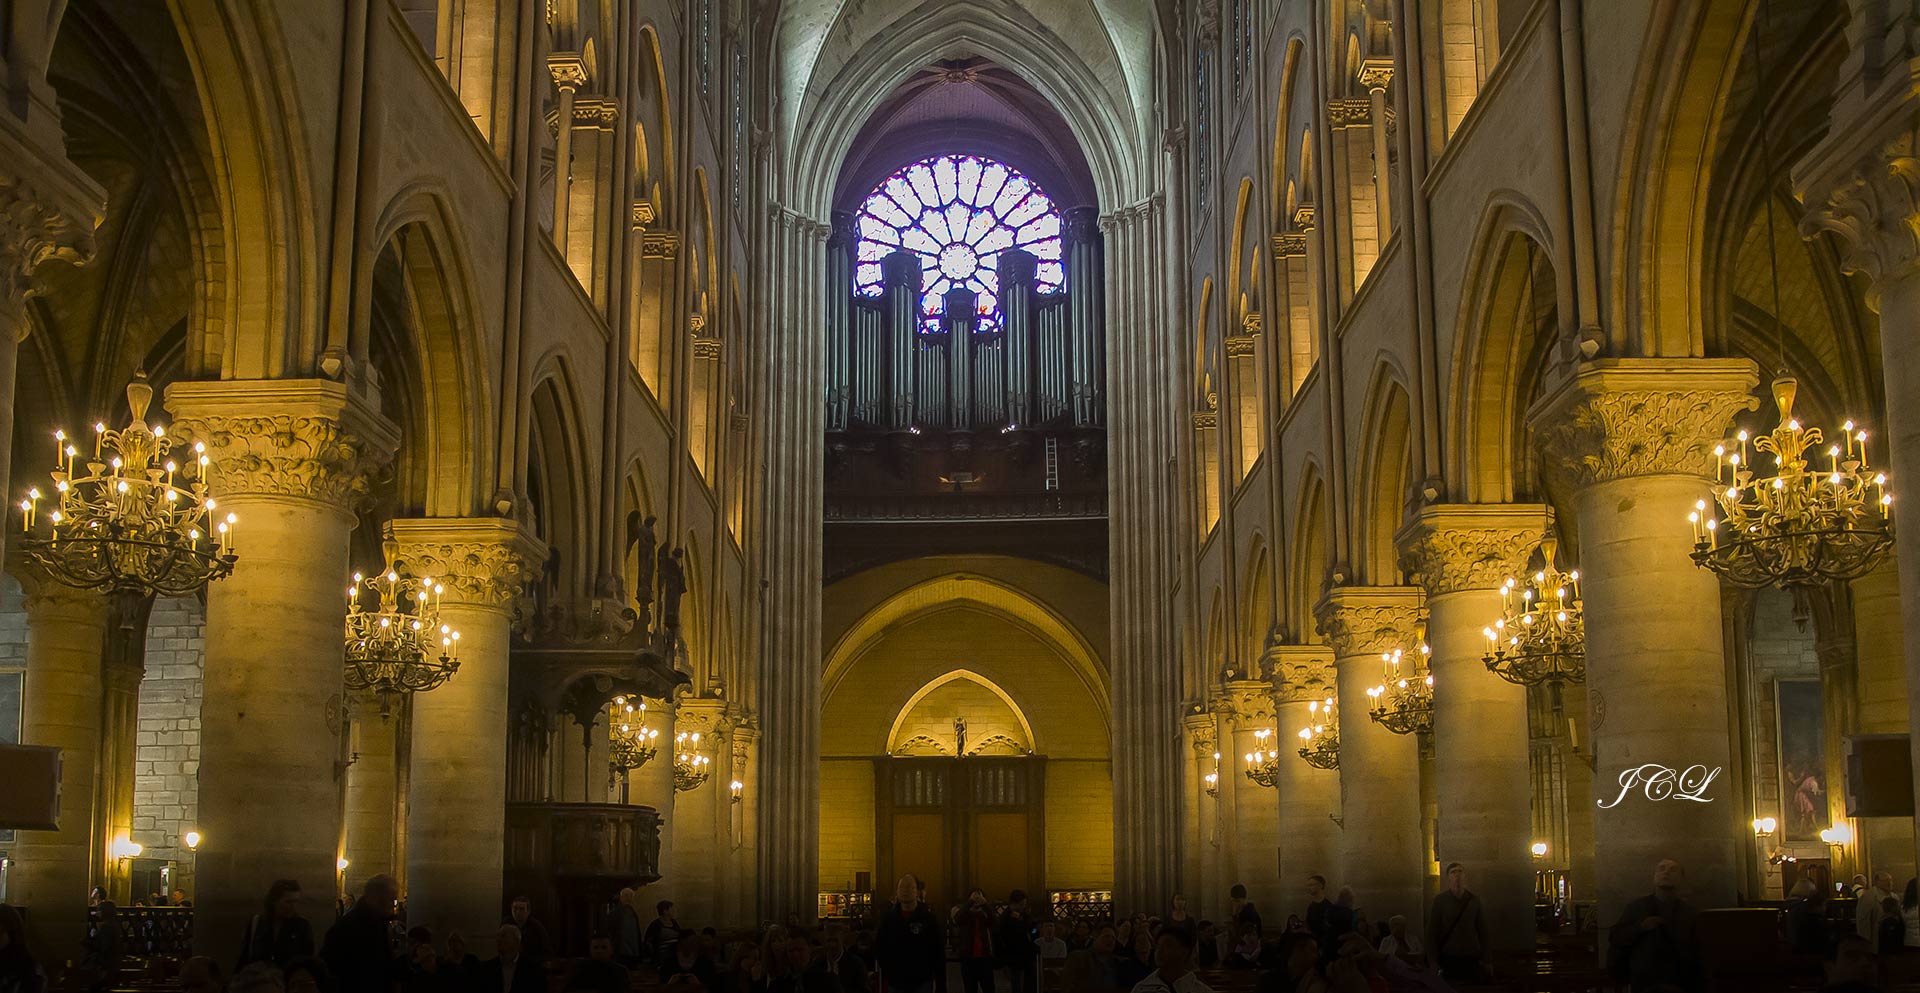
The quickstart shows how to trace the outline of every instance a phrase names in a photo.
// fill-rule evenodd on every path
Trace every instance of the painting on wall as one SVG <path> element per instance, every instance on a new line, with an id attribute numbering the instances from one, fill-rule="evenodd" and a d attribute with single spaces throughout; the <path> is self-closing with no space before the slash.
<path id="1" fill-rule="evenodd" d="M 1819 680 L 1778 680 L 1775 684 L 1777 746 L 1780 780 L 1782 839 L 1787 842 L 1813 842 L 1819 840 L 1819 832 L 1828 826 L 1827 783 L 1823 744 L 1824 724 Z"/>

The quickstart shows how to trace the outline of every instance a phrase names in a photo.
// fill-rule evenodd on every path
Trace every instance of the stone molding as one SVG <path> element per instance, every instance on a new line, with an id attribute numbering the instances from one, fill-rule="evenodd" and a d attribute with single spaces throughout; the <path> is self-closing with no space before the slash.
<path id="1" fill-rule="evenodd" d="M 527 593 L 539 575 L 547 550 L 516 521 L 503 518 L 405 518 L 386 522 L 384 535 L 398 544 L 398 558 L 407 563 L 409 572 L 416 577 L 432 577 L 447 587 L 443 602 L 509 613 L 515 603 Z"/>
<path id="2" fill-rule="evenodd" d="M 1250 311 L 1242 316 L 1241 322 L 1242 336 L 1250 338 L 1259 335 L 1263 329 L 1263 317 L 1260 311 Z"/>
<path id="3" fill-rule="evenodd" d="M 1836 103 L 1837 114 L 1825 138 L 1791 170 L 1795 194 L 1807 206 L 1800 222 L 1801 232 L 1809 238 L 1824 230 L 1837 234 L 1843 270 L 1865 274 L 1872 282 L 1868 294 L 1868 305 L 1878 311 L 1880 291 L 1885 281 L 1907 275 L 1920 265 L 1920 106 L 1911 97 L 1911 75 L 1904 66 L 1873 94 L 1842 93 Z"/>
<path id="4" fill-rule="evenodd" d="M 1255 355 L 1257 338 L 1251 334 L 1226 337 L 1223 342 L 1225 355 L 1230 359 L 1241 358 L 1250 358 Z M 1247 315 L 1251 317 L 1257 317 L 1257 315 Z"/>
<path id="5" fill-rule="evenodd" d="M 1272 249 L 1276 259 L 1281 260 L 1305 256 L 1307 250 L 1305 232 L 1284 232 L 1272 235 Z"/>
<path id="6" fill-rule="evenodd" d="M 1211 759 L 1219 751 L 1218 742 L 1218 726 L 1214 714 L 1202 706 L 1198 712 L 1188 714 L 1183 720 L 1183 725 L 1195 758 L 1203 761 Z"/>
<path id="7" fill-rule="evenodd" d="M 1523 574 L 1531 555 L 1546 533 L 1546 509 L 1539 505 L 1477 504 L 1425 505 L 1395 536 L 1401 562 L 1411 581 L 1423 587 L 1429 598 L 1463 591 L 1498 589 L 1508 577 Z"/>
<path id="8" fill-rule="evenodd" d="M 723 350 L 722 339 L 716 336 L 709 336 L 701 334 L 697 328 L 692 339 L 692 355 L 695 359 L 708 360 L 720 360 Z"/>
<path id="9" fill-rule="evenodd" d="M 684 696 L 675 701 L 675 713 L 673 730 L 676 735 L 683 731 L 700 733 L 704 742 L 723 738 L 730 725 L 727 701 L 718 697 L 702 696 Z"/>
<path id="10" fill-rule="evenodd" d="M 1336 98 L 1329 101 L 1328 108 L 1329 121 L 1332 129 L 1339 130 L 1357 126 L 1365 126 L 1371 123 L 1371 100 L 1356 98 Z"/>
<path id="11" fill-rule="evenodd" d="M 587 68 L 584 59 L 580 53 L 562 52 L 550 54 L 548 58 L 548 69 L 554 85 L 561 89 L 578 89 L 586 85 L 588 78 Z"/>
<path id="12" fill-rule="evenodd" d="M 30 328 L 26 302 L 42 290 L 35 273 L 41 264 L 56 260 L 79 266 L 91 260 L 95 252 L 95 230 L 106 215 L 105 191 L 68 162 L 44 154 L 10 124 L 0 125 L 0 170 L 0 325 L 0 333 L 13 333 L 16 342 L 24 340 Z"/>
<path id="13" fill-rule="evenodd" d="M 1421 588 L 1411 586 L 1333 587 L 1316 606 L 1314 612 L 1317 630 L 1330 641 L 1336 661 L 1356 659 L 1377 662 L 1380 655 L 1413 645 L 1415 624 L 1424 618 L 1424 598 Z"/>
<path id="14" fill-rule="evenodd" d="M 1295 226 L 1302 234 L 1313 229 L 1315 225 L 1316 210 L 1312 202 L 1298 204 L 1295 210 L 1293 218 Z"/>
<path id="15" fill-rule="evenodd" d="M 1204 431 L 1218 429 L 1218 414 L 1216 410 L 1196 411 L 1191 416 L 1193 429 Z"/>
<path id="16" fill-rule="evenodd" d="M 1335 693 L 1334 651 L 1328 646 L 1312 645 L 1278 645 L 1268 649 L 1267 657 L 1271 664 L 1271 693 L 1276 703 L 1305 702 L 1324 699 Z"/>
<path id="17" fill-rule="evenodd" d="M 1528 422 L 1542 451 L 1544 467 L 1571 492 L 1598 483 L 1634 477 L 1661 475 L 1711 476 L 1711 446 L 1725 438 L 1735 413 L 1759 406 L 1752 392 L 1758 381 L 1754 365 L 1746 359 L 1603 359 L 1590 362 L 1528 411 Z"/>
<path id="18" fill-rule="evenodd" d="M 643 233 L 641 240 L 641 259 L 673 259 L 678 255 L 679 237 L 676 232 L 665 230 L 649 230 Z"/>
<path id="19" fill-rule="evenodd" d="M 606 97 L 591 97 L 576 100 L 573 107 L 572 126 L 577 127 L 590 127 L 599 130 L 611 131 L 620 118 L 620 107 L 616 100 Z"/>
<path id="20" fill-rule="evenodd" d="M 656 211 L 650 200 L 634 200 L 631 207 L 631 223 L 636 229 L 648 227 L 653 223 L 656 217 Z"/>
<path id="21" fill-rule="evenodd" d="M 1385 90 L 1389 87 L 1394 74 L 1394 65 L 1391 59 L 1369 58 L 1362 60 L 1356 76 L 1357 83 L 1370 91 L 1376 89 Z"/>
<path id="22" fill-rule="evenodd" d="M 1275 715 L 1274 700 L 1271 683 L 1263 680 L 1233 680 L 1224 683 L 1220 713 L 1229 719 L 1234 730 L 1250 732 L 1265 729 L 1274 729 Z"/>
<path id="23" fill-rule="evenodd" d="M 263 495 L 307 498 L 349 511 L 367 497 L 373 480 L 391 464 L 400 440 L 399 428 L 349 392 L 346 386 L 329 380 L 283 380 L 182 381 L 166 388 L 165 403 L 175 418 L 170 430 L 185 443 L 205 442 L 211 460 L 211 488 L 216 497 Z"/>

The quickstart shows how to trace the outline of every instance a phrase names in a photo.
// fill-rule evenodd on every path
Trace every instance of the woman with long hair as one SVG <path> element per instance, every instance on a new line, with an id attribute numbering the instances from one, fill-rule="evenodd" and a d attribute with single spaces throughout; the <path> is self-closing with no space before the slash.
<path id="1" fill-rule="evenodd" d="M 273 881 L 263 902 L 262 911 L 251 919 L 244 936 L 238 960 L 238 969 L 256 962 L 266 962 L 284 970 L 296 958 L 309 958 L 315 955 L 312 926 L 299 912 L 299 904 L 302 893 L 299 883 L 289 878 Z"/>

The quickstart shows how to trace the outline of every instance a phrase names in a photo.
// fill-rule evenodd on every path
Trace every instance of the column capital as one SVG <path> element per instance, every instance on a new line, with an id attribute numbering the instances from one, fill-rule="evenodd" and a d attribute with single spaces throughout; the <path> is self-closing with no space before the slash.
<path id="1" fill-rule="evenodd" d="M 28 613 L 50 610 L 98 609 L 104 615 L 108 605 L 106 593 L 96 590 L 83 590 L 57 581 L 42 568 L 23 556 L 11 553 L 9 572 L 16 578 L 23 592 L 23 605 Z"/>
<path id="2" fill-rule="evenodd" d="M 399 428 L 340 384 L 328 380 L 282 380 L 183 381 L 167 387 L 166 405 L 175 418 L 171 431 L 187 443 L 205 442 L 211 460 L 212 491 L 228 498 L 238 494 L 283 496 L 313 500 L 348 510 L 368 495 L 373 480 L 388 468 L 398 448 Z"/>
<path id="3" fill-rule="evenodd" d="M 1268 649 L 1267 657 L 1271 662 L 1271 691 L 1276 703 L 1299 703 L 1325 699 L 1335 693 L 1334 650 L 1328 645 L 1279 645 Z"/>
<path id="4" fill-rule="evenodd" d="M 16 341 L 25 339 L 29 325 L 25 302 L 41 290 L 35 273 L 42 263 L 58 260 L 79 266 L 94 257 L 94 232 L 105 216 L 105 191 L 62 157 L 51 155 L 16 130 L 13 116 L 0 114 L 0 160 L 9 163 L 0 173 L 0 333 L 12 333 Z"/>
<path id="5" fill-rule="evenodd" d="M 1218 752 L 1218 724 L 1214 713 L 1203 704 L 1193 704 L 1189 712 L 1183 719 L 1182 724 L 1195 757 L 1199 759 L 1209 759 Z"/>
<path id="6" fill-rule="evenodd" d="M 1867 303 L 1877 311 L 1883 284 L 1913 272 L 1920 261 L 1920 102 L 1911 97 L 1916 74 L 1911 66 L 1892 81 L 1899 85 L 1883 85 L 1861 99 L 1839 102 L 1826 137 L 1793 167 L 1791 176 L 1796 196 L 1806 205 L 1799 226 L 1808 238 L 1824 230 L 1837 234 L 1843 270 L 1865 274 L 1871 281 Z"/>
<path id="7" fill-rule="evenodd" d="M 384 527 L 384 535 L 398 544 L 398 557 L 407 563 L 413 576 L 433 578 L 447 586 L 444 602 L 506 612 L 525 594 L 537 577 L 547 549 L 517 521 L 503 518 L 411 518 L 390 520 Z"/>
<path id="8" fill-rule="evenodd" d="M 1394 64 L 1391 58 L 1368 58 L 1361 61 L 1356 77 L 1361 86 L 1369 90 L 1386 90 L 1390 84 L 1394 74 Z"/>
<path id="9" fill-rule="evenodd" d="M 1275 719 L 1274 701 L 1272 684 L 1265 680 L 1231 680 L 1224 684 L 1219 710 L 1222 715 L 1230 720 L 1233 731 L 1254 731 L 1273 728 Z"/>
<path id="10" fill-rule="evenodd" d="M 588 69 L 582 54 L 577 52 L 555 52 L 548 56 L 547 67 L 555 86 L 563 90 L 576 90 L 586 85 L 588 77 Z"/>
<path id="11" fill-rule="evenodd" d="M 1367 657 L 1374 659 L 1397 648 L 1407 648 L 1413 644 L 1415 624 L 1422 618 L 1424 602 L 1422 589 L 1412 586 L 1354 586 L 1331 588 L 1315 607 L 1314 613 L 1317 630 L 1328 639 L 1336 659 Z"/>
<path id="12" fill-rule="evenodd" d="M 697 732 L 705 738 L 719 738 L 730 728 L 728 701 L 720 697 L 687 695 L 675 700 L 674 730 L 676 734 L 683 731 Z"/>
<path id="13" fill-rule="evenodd" d="M 1567 483 L 1569 492 L 1616 479 L 1661 475 L 1711 476 L 1711 446 L 1724 438 L 1735 413 L 1758 407 L 1753 391 L 1758 381 L 1753 362 L 1743 359 L 1658 359 L 1628 358 L 1589 361 L 1528 411 L 1528 422 L 1541 449 L 1546 470 Z"/>
<path id="14" fill-rule="evenodd" d="M 1546 507 L 1532 504 L 1447 504 L 1423 506 L 1394 536 L 1403 567 L 1430 598 L 1468 590 L 1495 590 L 1509 577 L 1524 572 L 1528 559 L 1546 533 Z"/>

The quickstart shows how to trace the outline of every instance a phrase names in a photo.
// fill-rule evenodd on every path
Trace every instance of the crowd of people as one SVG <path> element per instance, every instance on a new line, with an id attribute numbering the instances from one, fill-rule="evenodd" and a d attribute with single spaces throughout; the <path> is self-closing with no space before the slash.
<path id="1" fill-rule="evenodd" d="M 1065 993 L 1213 993 L 1205 977 L 1242 976 L 1221 983 L 1256 993 L 1441 992 L 1493 982 L 1486 916 L 1463 865 L 1451 863 L 1424 917 L 1372 917 L 1347 886 L 1332 891 L 1322 875 L 1305 879 L 1301 911 L 1272 928 L 1241 886 L 1232 886 L 1227 916 L 1220 922 L 1198 918 L 1177 895 L 1166 914 L 1050 919 L 1016 889 L 998 906 L 979 888 L 941 915 L 926 900 L 925 885 L 910 875 L 900 878 L 891 902 L 870 921 L 808 929 L 796 919 L 746 936 L 682 926 L 671 901 L 658 901 L 646 922 L 636 891 L 625 889 L 590 939 L 586 958 L 565 962 L 526 897 L 515 898 L 503 923 L 471 951 L 464 936 L 400 923 L 397 884 L 389 875 L 374 876 L 321 936 L 301 914 L 301 889 L 293 880 L 276 881 L 240 936 L 232 963 L 204 955 L 182 962 L 178 979 L 184 993 L 624 993 L 652 985 L 667 993 L 1035 993 L 1047 987 Z M 1827 993 L 1875 993 L 1879 957 L 1920 943 L 1920 882 L 1909 882 L 1903 898 L 1892 897 L 1892 877 L 1857 878 L 1855 927 L 1836 935 L 1822 888 L 1805 883 L 1786 910 L 1784 931 L 1795 951 L 1822 955 Z M 1629 902 L 1606 934 L 1606 972 L 1633 993 L 1701 990 L 1705 982 L 1695 909 L 1683 898 L 1684 867 L 1669 858 L 1656 865 L 1649 894 Z M 19 913 L 0 903 L 0 993 L 45 993 L 46 977 L 29 952 Z"/>

